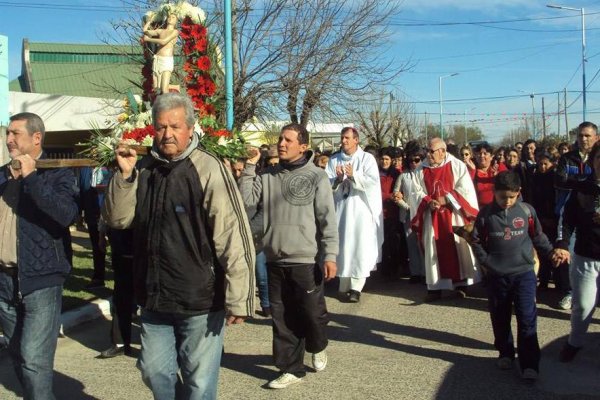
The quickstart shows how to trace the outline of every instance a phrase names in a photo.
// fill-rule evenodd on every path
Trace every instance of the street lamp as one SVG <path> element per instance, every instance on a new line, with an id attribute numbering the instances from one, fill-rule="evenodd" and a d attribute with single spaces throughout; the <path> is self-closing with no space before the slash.
<path id="1" fill-rule="evenodd" d="M 582 91 L 583 113 L 583 121 L 586 121 L 586 76 L 585 72 L 586 54 L 586 48 L 585 25 L 585 12 L 584 8 L 576 8 L 557 5 L 549 4 L 548 3 L 547 7 L 551 8 L 567 10 L 575 11 L 579 11 L 581 15 L 582 33 L 582 80 L 583 86 Z"/>
<path id="2" fill-rule="evenodd" d="M 532 138 L 536 140 L 536 124 L 535 119 L 536 117 L 534 99 L 535 94 L 532 90 L 532 92 L 528 94 L 531 99 L 532 111 Z M 519 90 L 519 92 L 526 93 L 528 93 L 522 90 Z"/>
<path id="3" fill-rule="evenodd" d="M 464 115 L 464 145 L 468 145 L 467 123 L 467 111 L 465 108 Z M 469 110 L 469 114 L 470 113 L 477 108 L 475 107 L 474 107 Z"/>
<path id="4" fill-rule="evenodd" d="M 439 97 L 440 119 L 440 133 L 442 141 L 444 139 L 443 126 L 443 107 L 442 86 L 442 82 L 443 78 L 445 78 L 455 76 L 459 74 L 457 73 L 451 73 L 453 74 L 444 75 L 439 77 Z"/>

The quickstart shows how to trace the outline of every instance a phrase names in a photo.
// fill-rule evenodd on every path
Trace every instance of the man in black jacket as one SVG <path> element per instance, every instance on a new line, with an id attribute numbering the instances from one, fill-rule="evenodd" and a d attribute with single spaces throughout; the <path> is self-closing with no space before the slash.
<path id="1" fill-rule="evenodd" d="M 559 218 L 557 233 L 557 240 L 562 240 L 562 221 L 564 208 L 571 195 L 572 190 L 588 195 L 600 194 L 595 184 L 588 181 L 586 178 L 592 174 L 592 168 L 587 163 L 588 155 L 597 139 L 598 128 L 594 123 L 585 121 L 578 126 L 577 142 L 575 149 L 562 155 L 556 168 L 555 181 L 555 185 L 557 189 L 556 213 Z M 569 265 L 566 263 L 559 267 L 557 287 L 562 293 L 562 298 L 559 302 L 559 307 L 563 309 L 570 309 L 572 304 L 572 299 L 571 286 L 569 276 Z"/>
<path id="2" fill-rule="evenodd" d="M 74 176 L 69 169 L 36 170 L 35 159 L 44 158 L 42 145 L 45 129 L 40 117 L 31 113 L 20 113 L 11 117 L 7 133 L 6 143 L 12 162 L 0 167 L 0 323 L 9 343 L 9 350 L 26 399 L 54 399 L 52 392 L 53 364 L 59 330 L 63 282 L 70 271 L 72 254 L 69 226 L 75 219 L 78 212 L 74 187 Z"/>
<path id="3" fill-rule="evenodd" d="M 195 117 L 192 102 L 186 95 L 175 93 L 159 95 L 152 106 L 153 122 L 156 132 L 152 152 L 138 163 L 135 151 L 130 151 L 124 146 L 118 147 L 116 157 L 119 168 L 109 185 L 102 211 L 107 224 L 114 229 L 133 229 L 133 276 L 136 301 L 142 308 L 142 349 L 138 365 L 144 381 L 152 391 L 155 399 L 216 399 L 225 325 L 240 324 L 253 313 L 255 255 L 249 226 L 241 198 L 232 176 L 221 160 L 199 148 L 199 137 L 194 132 Z M 179 371 L 183 382 L 179 386 L 177 380 Z"/>

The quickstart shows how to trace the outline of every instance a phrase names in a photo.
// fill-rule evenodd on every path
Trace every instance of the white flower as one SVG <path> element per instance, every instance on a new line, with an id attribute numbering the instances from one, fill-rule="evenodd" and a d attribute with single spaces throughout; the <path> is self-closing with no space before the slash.
<path id="1" fill-rule="evenodd" d="M 200 138 L 204 136 L 205 134 L 205 133 L 202 129 L 198 121 L 196 120 L 194 127 L 194 131 Z"/>
<path id="2" fill-rule="evenodd" d="M 146 135 L 143 140 L 142 139 L 141 145 L 146 146 L 151 146 L 153 143 L 154 138 L 149 135 Z"/>

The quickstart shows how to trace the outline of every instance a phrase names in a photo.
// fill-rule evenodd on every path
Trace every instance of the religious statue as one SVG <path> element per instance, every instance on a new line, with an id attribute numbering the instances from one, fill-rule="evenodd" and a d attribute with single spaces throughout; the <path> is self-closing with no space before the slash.
<path id="1" fill-rule="evenodd" d="M 152 29 L 152 18 L 148 18 L 143 27 L 144 39 L 145 43 L 153 43 L 157 44 L 157 50 L 154 52 L 152 70 L 153 70 L 153 85 L 157 94 L 168 93 L 171 75 L 174 68 L 174 48 L 176 44 L 179 32 L 176 28 L 177 20 L 177 15 L 173 13 L 168 14 L 163 28 Z"/>

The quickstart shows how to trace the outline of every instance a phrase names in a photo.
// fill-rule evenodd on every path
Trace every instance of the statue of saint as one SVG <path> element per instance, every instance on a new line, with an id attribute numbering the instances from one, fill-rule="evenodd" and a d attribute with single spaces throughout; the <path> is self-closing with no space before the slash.
<path id="1" fill-rule="evenodd" d="M 157 49 L 153 57 L 153 85 L 157 94 L 168 93 L 171 75 L 174 68 L 174 48 L 176 44 L 179 32 L 176 28 L 177 18 L 177 14 L 169 14 L 163 28 L 151 29 L 152 20 L 150 17 L 143 26 L 144 41 L 148 43 L 153 43 L 157 44 Z"/>

